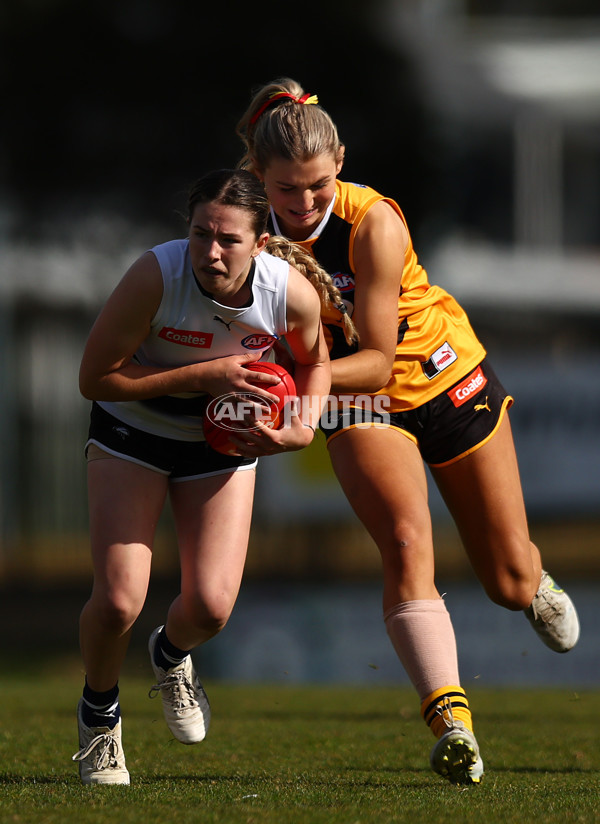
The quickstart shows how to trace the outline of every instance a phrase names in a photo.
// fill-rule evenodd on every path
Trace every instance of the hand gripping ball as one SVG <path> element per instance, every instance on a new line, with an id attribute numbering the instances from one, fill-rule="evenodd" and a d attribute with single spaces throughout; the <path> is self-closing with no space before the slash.
<path id="1" fill-rule="evenodd" d="M 282 411 L 291 398 L 296 396 L 296 386 L 290 373 L 279 364 L 266 361 L 250 364 L 247 368 L 251 371 L 263 372 L 277 375 L 281 379 L 279 384 L 260 384 L 261 388 L 265 388 L 272 394 L 278 396 L 278 402 L 273 402 L 255 393 L 232 393 L 212 399 L 207 408 L 203 424 L 205 440 L 213 449 L 223 454 L 235 454 L 236 449 L 229 439 L 232 433 L 249 428 L 244 420 L 254 404 L 259 404 L 262 408 L 261 421 L 271 427 L 277 429 L 283 425 Z M 256 382 L 249 381 L 255 385 L 260 385 Z"/>

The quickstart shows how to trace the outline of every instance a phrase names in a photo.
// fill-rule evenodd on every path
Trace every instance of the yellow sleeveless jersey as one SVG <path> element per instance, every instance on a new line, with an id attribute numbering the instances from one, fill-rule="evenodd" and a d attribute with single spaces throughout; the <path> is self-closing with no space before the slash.
<path id="1" fill-rule="evenodd" d="M 405 252 L 400 294 L 398 300 L 398 335 L 395 360 L 390 380 L 377 394 L 389 396 L 388 412 L 417 408 L 448 389 L 485 358 L 485 350 L 477 338 L 464 311 L 455 299 L 443 289 L 428 282 L 426 271 L 419 263 L 410 238 Z M 311 253 L 330 274 L 341 293 L 350 315 L 354 308 L 354 245 L 356 233 L 366 213 L 375 203 L 383 200 L 393 208 L 406 226 L 406 221 L 398 205 L 369 187 L 337 180 L 333 208 L 315 235 L 299 244 Z M 332 360 L 356 351 L 345 342 L 340 311 L 332 308 L 321 313 Z"/>

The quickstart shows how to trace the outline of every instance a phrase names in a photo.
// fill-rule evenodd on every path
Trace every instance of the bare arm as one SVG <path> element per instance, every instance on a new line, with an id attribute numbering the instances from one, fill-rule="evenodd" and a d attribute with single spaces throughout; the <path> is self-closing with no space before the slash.
<path id="1" fill-rule="evenodd" d="M 312 440 L 330 389 L 331 374 L 329 357 L 320 319 L 320 302 L 316 291 L 296 269 L 290 267 L 287 292 L 287 331 L 286 338 L 295 361 L 294 379 L 299 400 L 297 414 L 291 416 L 290 425 L 274 431 L 262 423 L 242 435 L 238 432 L 232 439 L 238 447 L 240 454 L 250 457 L 300 449 L 308 445 Z"/>
<path id="2" fill-rule="evenodd" d="M 331 387 L 331 365 L 320 319 L 320 302 L 315 290 L 297 270 L 291 267 L 288 283 L 287 303 L 288 327 L 286 338 L 295 360 L 295 368 L 294 377 L 298 395 L 302 399 L 299 414 L 303 423 L 316 427 Z"/>
<path id="3" fill-rule="evenodd" d="M 81 393 L 87 398 L 93 400 L 122 401 L 143 399 L 184 392 L 206 392 L 215 396 L 231 391 L 257 391 L 256 387 L 248 383 L 253 374 L 243 367 L 258 359 L 259 354 L 247 354 L 173 368 L 141 365 L 132 360 L 134 353 L 150 332 L 151 322 L 162 300 L 163 284 L 159 264 L 154 255 L 148 251 L 130 267 L 107 301 L 90 332 L 81 363 L 79 380 Z M 269 376 L 253 373 L 266 384 L 271 380 Z M 272 400 L 276 397 L 266 393 Z"/>
<path id="4" fill-rule="evenodd" d="M 332 391 L 336 393 L 375 392 L 384 386 L 389 379 L 394 361 L 398 330 L 398 301 L 404 264 L 404 255 L 408 239 L 406 229 L 401 219 L 386 202 L 378 202 L 368 212 L 357 233 L 354 253 L 356 274 L 355 281 L 355 310 L 353 319 L 360 336 L 360 349 L 355 353 L 332 361 Z"/>

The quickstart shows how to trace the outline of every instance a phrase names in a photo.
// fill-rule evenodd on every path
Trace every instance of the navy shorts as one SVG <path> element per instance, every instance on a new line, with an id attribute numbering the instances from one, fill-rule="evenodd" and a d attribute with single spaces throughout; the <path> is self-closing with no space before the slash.
<path id="1" fill-rule="evenodd" d="M 172 481 L 186 481 L 243 469 L 253 469 L 257 462 L 256 458 L 246 458 L 225 455 L 215 451 L 204 441 L 183 441 L 150 434 L 124 423 L 107 412 L 97 404 L 93 402 L 91 412 L 89 434 L 86 448 L 93 443 L 112 456 L 133 462 L 168 476 Z"/>
<path id="2" fill-rule="evenodd" d="M 463 458 L 487 442 L 498 428 L 505 411 L 513 402 L 512 396 L 508 395 L 485 358 L 475 369 L 447 390 L 421 406 L 411 410 L 385 414 L 352 408 L 328 411 L 321 419 L 320 426 L 328 441 L 347 429 L 362 426 L 388 426 L 400 430 L 417 444 L 424 461 L 431 466 L 442 466 Z"/>

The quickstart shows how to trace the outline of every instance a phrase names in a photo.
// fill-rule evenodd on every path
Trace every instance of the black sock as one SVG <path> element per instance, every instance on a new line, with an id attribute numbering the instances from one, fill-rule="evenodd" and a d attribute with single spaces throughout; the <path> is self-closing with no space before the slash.
<path id="1" fill-rule="evenodd" d="M 163 627 L 159 633 L 156 642 L 154 650 L 154 662 L 157 666 L 166 671 L 181 664 L 190 652 L 182 650 L 174 646 L 169 640 Z"/>
<path id="2" fill-rule="evenodd" d="M 114 728 L 120 719 L 119 689 L 117 684 L 110 690 L 103 692 L 96 692 L 89 687 L 86 680 L 83 691 L 83 699 L 81 711 L 82 719 L 85 725 L 92 728 L 103 727 Z"/>

